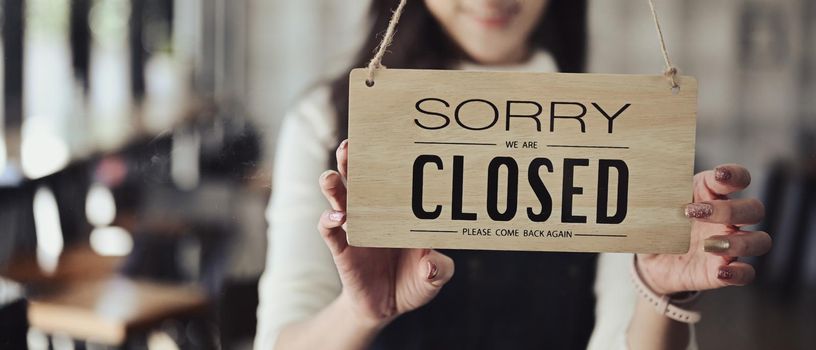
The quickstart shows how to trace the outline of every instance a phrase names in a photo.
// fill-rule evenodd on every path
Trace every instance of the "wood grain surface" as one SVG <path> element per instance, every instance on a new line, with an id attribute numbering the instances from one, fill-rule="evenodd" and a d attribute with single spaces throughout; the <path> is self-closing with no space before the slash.
<path id="1" fill-rule="evenodd" d="M 691 201 L 698 83 L 693 77 L 680 76 L 680 90 L 674 93 L 663 75 L 628 75 L 412 70 L 387 69 L 378 71 L 374 86 L 365 86 L 365 70 L 355 69 L 350 74 L 348 210 L 348 242 L 354 246 L 596 252 L 682 253 L 688 251 L 690 222 L 683 214 L 684 205 Z"/>

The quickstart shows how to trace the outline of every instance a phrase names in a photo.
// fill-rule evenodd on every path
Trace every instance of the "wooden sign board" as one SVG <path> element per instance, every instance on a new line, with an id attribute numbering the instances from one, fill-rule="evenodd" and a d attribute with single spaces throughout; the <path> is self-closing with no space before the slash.
<path id="1" fill-rule="evenodd" d="M 693 77 L 679 77 L 681 89 L 674 94 L 664 76 L 413 70 L 386 69 L 377 72 L 374 86 L 366 86 L 366 70 L 356 68 L 350 75 L 348 212 L 347 229 L 349 243 L 355 246 L 594 252 L 687 253 L 691 226 L 682 209 L 692 199 L 692 184 L 698 83 Z"/>

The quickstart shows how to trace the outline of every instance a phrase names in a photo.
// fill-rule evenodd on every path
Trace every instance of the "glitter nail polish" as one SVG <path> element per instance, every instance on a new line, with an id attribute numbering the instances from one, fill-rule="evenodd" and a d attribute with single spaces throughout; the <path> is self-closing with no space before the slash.
<path id="1" fill-rule="evenodd" d="M 722 268 L 718 271 L 717 277 L 718 279 L 725 280 L 729 280 L 733 278 L 734 277 L 734 273 L 732 271 Z"/>
<path id="2" fill-rule="evenodd" d="M 706 218 L 711 216 L 713 212 L 713 205 L 706 203 L 690 203 L 685 208 L 685 213 L 686 217 L 693 218 Z"/>
<path id="3" fill-rule="evenodd" d="M 715 180 L 719 182 L 727 182 L 731 179 L 732 175 L 731 171 L 728 168 L 724 167 L 719 167 L 715 169 Z"/>

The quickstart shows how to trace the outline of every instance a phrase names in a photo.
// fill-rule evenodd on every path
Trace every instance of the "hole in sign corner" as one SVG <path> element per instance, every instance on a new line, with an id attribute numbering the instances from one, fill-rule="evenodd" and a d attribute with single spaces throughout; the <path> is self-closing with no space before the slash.
<path id="1" fill-rule="evenodd" d="M 374 82 L 373 80 L 367 80 L 369 79 L 365 80 L 365 85 L 368 87 L 373 87 L 375 83 Z"/>

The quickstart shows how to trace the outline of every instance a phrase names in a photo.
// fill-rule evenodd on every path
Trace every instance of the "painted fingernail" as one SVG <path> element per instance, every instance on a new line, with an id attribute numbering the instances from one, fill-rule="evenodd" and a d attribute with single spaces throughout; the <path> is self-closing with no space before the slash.
<path id="1" fill-rule="evenodd" d="M 427 266 L 428 264 L 428 271 L 427 279 L 430 280 L 434 279 L 438 274 L 438 270 L 437 266 L 429 261 L 428 260 Z"/>
<path id="2" fill-rule="evenodd" d="M 334 172 L 330 170 L 326 170 L 320 175 L 319 179 L 321 182 L 326 180 L 326 179 Z"/>
<path id="3" fill-rule="evenodd" d="M 721 280 L 730 280 L 734 277 L 734 273 L 726 268 L 725 267 L 721 267 L 718 271 L 717 278 Z"/>
<path id="4" fill-rule="evenodd" d="M 693 218 L 706 218 L 712 215 L 713 211 L 713 205 L 706 203 L 689 203 L 685 208 L 685 213 L 686 217 Z"/>
<path id="5" fill-rule="evenodd" d="M 732 174 L 730 170 L 726 167 L 717 167 L 715 170 L 715 180 L 722 183 L 728 182 L 732 177 Z"/>
<path id="6" fill-rule="evenodd" d="M 724 239 L 708 238 L 710 239 L 705 239 L 704 244 L 704 252 L 724 252 L 730 248 L 730 242 Z"/>
<path id="7" fill-rule="evenodd" d="M 330 220 L 334 222 L 338 222 L 342 221 L 345 215 L 345 213 L 341 211 L 331 211 L 328 216 Z"/>

